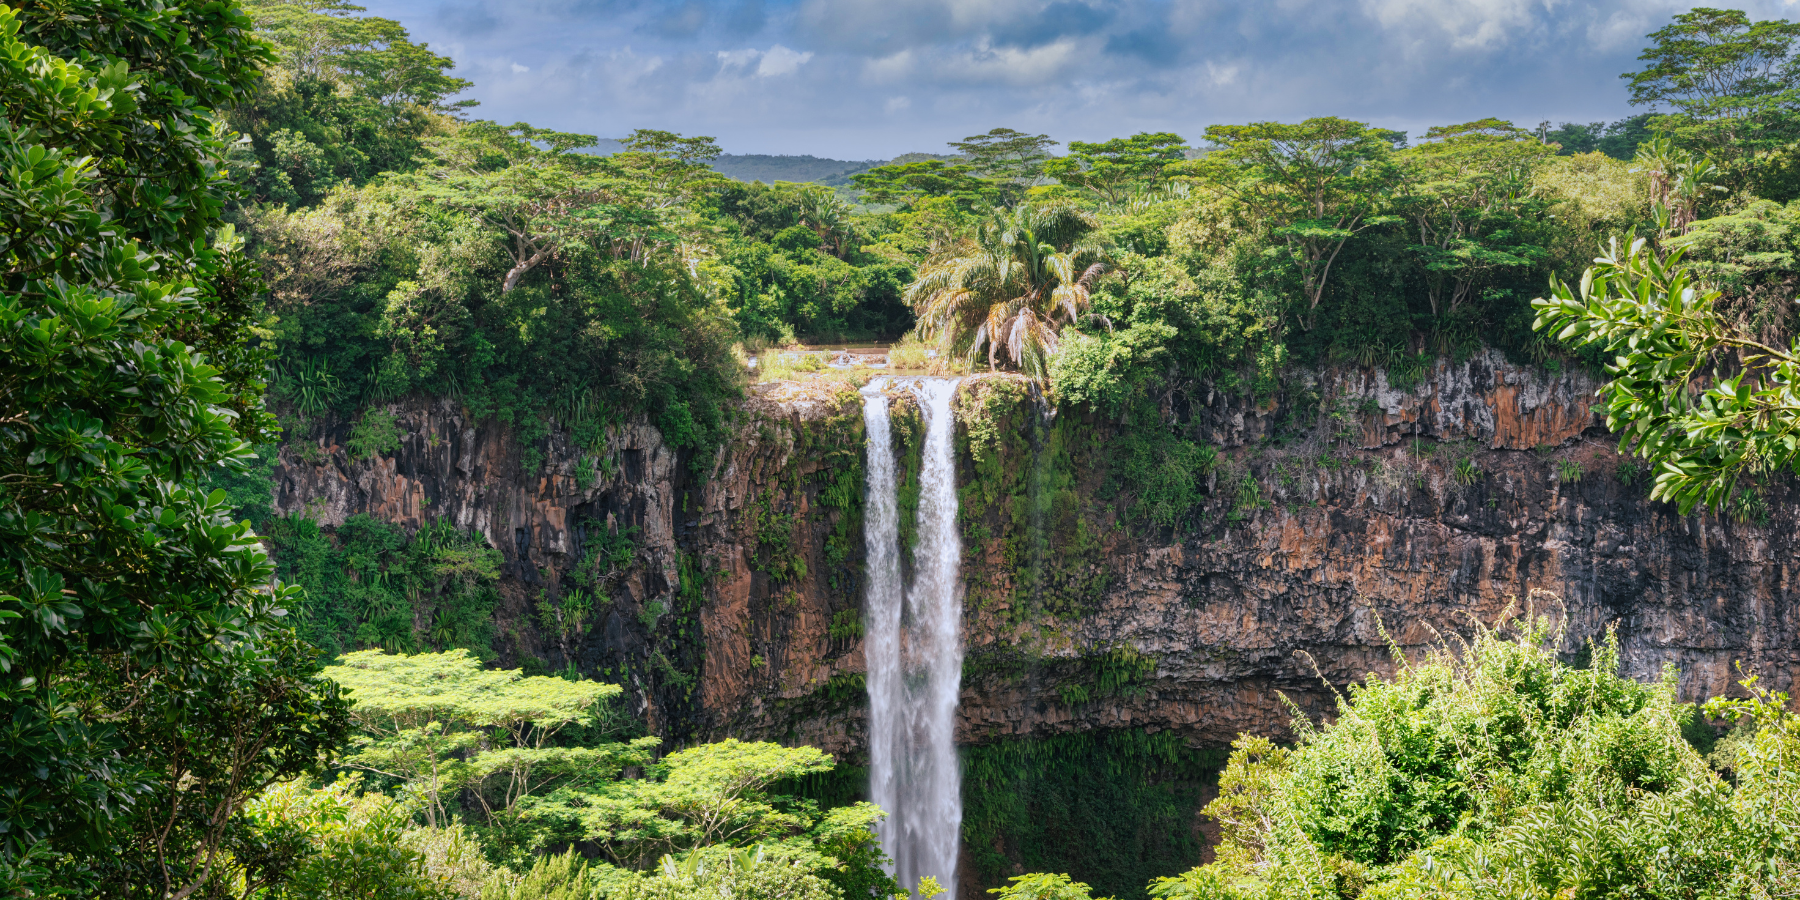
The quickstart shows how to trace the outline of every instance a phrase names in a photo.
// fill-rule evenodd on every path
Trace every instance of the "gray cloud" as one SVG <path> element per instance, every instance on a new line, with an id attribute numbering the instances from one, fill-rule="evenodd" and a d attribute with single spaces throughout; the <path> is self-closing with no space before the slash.
<path id="1" fill-rule="evenodd" d="M 1066 139 L 1097 140 L 1143 130 L 1171 130 L 1197 141 L 1207 124 L 1342 115 L 1410 131 L 1493 115 L 1520 122 L 1614 119 L 1631 113 L 1619 73 L 1634 69 L 1646 35 L 1687 5 L 1666 0 L 1571 3 L 1566 0 L 1168 0 L 520 0 L 365 0 L 371 13 L 399 19 L 419 38 L 457 59 L 484 116 L 612 137 L 645 126 L 717 136 L 728 151 L 808 153 L 860 159 L 942 147 L 942 142 L 1003 125 Z M 1750 12 L 1761 19 L 1788 14 L 1780 0 L 1756 0 Z"/>

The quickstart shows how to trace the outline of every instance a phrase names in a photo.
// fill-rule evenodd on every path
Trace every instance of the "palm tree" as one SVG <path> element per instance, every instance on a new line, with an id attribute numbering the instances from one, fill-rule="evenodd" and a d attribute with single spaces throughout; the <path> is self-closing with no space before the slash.
<path id="1" fill-rule="evenodd" d="M 1092 215 L 1070 206 L 1022 204 L 1009 213 L 997 209 L 990 220 L 977 226 L 971 254 L 928 265 L 904 295 L 917 314 L 920 339 L 936 343 L 941 357 L 966 355 L 972 364 L 982 347 L 987 347 L 990 369 L 996 368 L 1003 354 L 1010 365 L 1036 378 L 1045 377 L 1049 355 L 1057 349 L 1059 329 L 1090 315 L 1090 288 L 1108 268 L 1102 248 L 1088 239 L 1098 224 Z"/>

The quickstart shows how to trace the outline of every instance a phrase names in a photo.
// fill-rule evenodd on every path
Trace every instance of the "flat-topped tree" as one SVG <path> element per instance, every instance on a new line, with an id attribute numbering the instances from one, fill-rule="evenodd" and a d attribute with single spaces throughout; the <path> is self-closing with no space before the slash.
<path id="1" fill-rule="evenodd" d="M 1481 288 L 1502 273 L 1532 266 L 1548 255 L 1538 223 L 1548 202 L 1534 190 L 1533 176 L 1539 165 L 1557 150 L 1508 122 L 1491 118 L 1463 124 L 1431 128 L 1418 145 L 1395 154 L 1405 181 L 1396 205 L 1416 239 L 1413 248 L 1425 270 L 1426 293 L 1434 317 L 1449 316 L 1478 295 Z"/>
<path id="2" fill-rule="evenodd" d="M 852 180 L 869 204 L 896 205 L 903 211 L 910 210 L 927 198 L 945 198 L 964 211 L 987 208 L 1001 201 L 1003 196 L 999 185 L 978 175 L 973 166 L 941 160 L 922 160 L 879 166 L 853 175 Z"/>
<path id="3" fill-rule="evenodd" d="M 1014 202 L 1023 195 L 1024 190 L 1038 180 L 1046 163 L 1052 158 L 1051 149 L 1058 143 L 1045 134 L 1033 135 L 1002 127 L 993 129 L 985 134 L 967 137 L 960 141 L 949 142 L 949 146 L 957 150 L 975 175 L 999 183 L 1009 202 Z"/>
<path id="4" fill-rule="evenodd" d="M 1165 133 L 1143 133 L 1096 143 L 1070 141 L 1068 155 L 1051 160 L 1044 166 L 1044 172 L 1064 184 L 1081 189 L 1108 203 L 1121 203 L 1134 192 L 1153 188 L 1163 182 L 1165 166 L 1185 159 L 1187 147 L 1184 139 L 1177 134 Z"/>
<path id="5" fill-rule="evenodd" d="M 1208 127 L 1206 137 L 1214 149 L 1199 159 L 1171 165 L 1167 171 L 1197 180 L 1240 201 L 1284 247 L 1299 279 L 1304 307 L 1298 321 L 1309 329 L 1327 288 L 1331 269 L 1347 242 L 1364 229 L 1399 220 L 1383 214 L 1400 177 L 1392 161 L 1394 133 L 1349 120 L 1326 116 L 1292 124 L 1272 122 Z"/>
<path id="6" fill-rule="evenodd" d="M 323 674 L 341 685 L 352 702 L 351 719 L 363 736 L 357 753 L 347 759 L 349 766 L 406 781 L 421 793 L 428 822 L 437 827 L 453 821 L 448 800 L 467 788 L 491 819 L 511 814 L 523 798 L 568 784 L 615 778 L 623 767 L 645 763 L 660 742 L 656 737 L 592 748 L 557 747 L 553 739 L 564 727 L 594 723 L 602 705 L 622 693 L 618 685 L 542 676 L 524 676 L 517 670 L 488 670 L 466 650 L 393 656 L 377 649 L 348 653 Z"/>

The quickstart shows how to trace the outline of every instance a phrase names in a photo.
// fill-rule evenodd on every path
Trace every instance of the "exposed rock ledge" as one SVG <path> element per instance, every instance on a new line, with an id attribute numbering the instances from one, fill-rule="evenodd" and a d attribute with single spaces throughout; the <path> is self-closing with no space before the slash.
<path id="1" fill-rule="evenodd" d="M 1647 678 L 1673 663 L 1690 700 L 1729 689 L 1739 662 L 1785 690 L 1800 672 L 1800 587 L 1794 578 L 1796 499 L 1783 487 L 1770 497 L 1767 525 L 1681 515 L 1616 477 L 1621 461 L 1594 415 L 1593 384 L 1581 374 L 1544 375 L 1489 354 L 1433 366 L 1413 390 L 1396 390 L 1382 373 L 1350 368 L 1312 376 L 1319 404 L 1352 422 L 1350 442 L 1276 447 L 1266 441 L 1288 410 L 1215 394 L 1195 399 L 1194 431 L 1226 449 L 1201 526 L 1178 535 L 1128 528 L 1102 510 L 1092 573 L 1104 587 L 1097 600 L 1067 620 L 1041 615 L 1021 626 L 1003 599 L 1018 574 L 1006 564 L 1004 517 L 990 509 L 987 532 L 965 541 L 973 594 L 964 628 L 971 653 L 958 734 L 964 742 L 1122 726 L 1177 730 L 1196 744 L 1221 745 L 1241 730 L 1281 733 L 1288 718 L 1277 691 L 1318 713 L 1329 700 L 1312 667 L 1337 684 L 1391 667 L 1384 631 L 1410 653 L 1543 590 L 1558 597 L 1569 624 L 1568 651 L 1614 625 L 1629 672 Z M 779 384 L 754 388 L 737 433 L 701 477 L 646 424 L 614 428 L 604 446 L 604 477 L 584 487 L 577 473 L 583 454 L 557 429 L 535 447 L 545 462 L 537 472 L 520 472 L 521 449 L 506 429 L 473 422 L 447 399 L 390 405 L 407 437 L 394 455 L 352 463 L 344 452 L 348 423 L 322 425 L 283 449 L 277 475 L 277 512 L 304 511 L 330 526 L 361 512 L 410 527 L 439 516 L 483 534 L 506 558 L 503 659 L 537 655 L 556 669 L 572 659 L 584 672 L 622 672 L 650 726 L 674 738 L 732 735 L 806 741 L 856 758 L 862 750 L 860 619 L 862 534 L 856 512 L 827 501 L 832 484 L 851 475 L 860 495 L 861 408 L 854 392 Z M 528 614 L 540 593 L 552 596 L 595 528 L 637 527 L 638 560 L 591 631 L 565 639 L 539 633 Z M 1069 703 L 1061 691 L 1095 655 L 1127 646 L 1156 664 L 1139 692 Z M 791 523 L 791 549 L 806 574 L 772 580 L 758 522 Z M 709 570 L 692 626 L 645 613 L 677 608 L 683 559 Z M 1261 487 L 1253 510 L 1234 503 L 1217 479 L 1250 477 Z M 959 482 L 977 478 L 975 462 L 964 453 Z M 964 384 L 969 392 L 1006 378 L 987 375 Z M 1043 427 L 1035 413 L 1018 417 L 1026 429 Z"/>

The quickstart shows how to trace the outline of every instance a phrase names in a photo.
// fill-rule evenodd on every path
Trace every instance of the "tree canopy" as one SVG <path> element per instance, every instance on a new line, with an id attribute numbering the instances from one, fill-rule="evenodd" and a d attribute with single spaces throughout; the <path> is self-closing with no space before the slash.
<path id="1" fill-rule="evenodd" d="M 261 403 L 264 356 L 249 343 L 257 278 L 243 257 L 241 239 L 218 218 L 230 196 L 227 144 L 215 111 L 248 98 L 269 52 L 242 11 L 232 4 L 122 5 L 71 18 L 49 8 L 0 9 L 0 95 L 10 187 L 0 199 L 8 221 L 0 309 L 0 557 L 0 666 L 9 674 L 0 693 L 9 727 L 0 743 L 1 855 L 8 891 L 57 886 L 88 894 L 188 896 L 209 880 L 227 844 L 244 836 L 243 805 L 267 783 L 316 772 L 346 737 L 343 705 L 280 618 L 298 593 L 270 587 L 273 565 L 247 524 L 231 522 L 224 494 L 200 486 L 210 471 L 241 467 L 275 424 Z"/>

